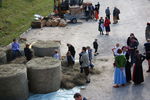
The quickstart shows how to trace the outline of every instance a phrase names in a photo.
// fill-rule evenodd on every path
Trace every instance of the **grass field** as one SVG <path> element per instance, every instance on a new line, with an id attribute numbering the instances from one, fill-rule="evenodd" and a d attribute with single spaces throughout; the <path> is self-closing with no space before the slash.
<path id="1" fill-rule="evenodd" d="M 45 16 L 52 12 L 53 6 L 53 0 L 3 0 L 2 5 L 2 7 L 0 7 L 0 46 L 4 46 L 8 44 L 12 41 L 12 39 L 17 37 L 29 28 L 34 17 L 33 15 L 35 14 L 39 14 L 43 16 Z"/>

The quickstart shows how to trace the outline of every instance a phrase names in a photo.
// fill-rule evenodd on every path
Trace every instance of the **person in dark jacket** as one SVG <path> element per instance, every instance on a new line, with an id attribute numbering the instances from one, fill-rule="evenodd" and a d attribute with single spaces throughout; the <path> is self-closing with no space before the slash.
<path id="1" fill-rule="evenodd" d="M 73 57 L 74 58 L 75 58 L 75 54 L 76 52 L 74 46 L 70 44 L 67 44 L 68 48 L 68 52 L 69 50 L 70 52 Z"/>
<path id="2" fill-rule="evenodd" d="M 75 64 L 75 60 L 74 60 L 73 56 L 72 56 L 70 51 L 68 51 L 66 55 L 67 61 L 67 65 L 69 66 L 73 66 Z"/>
<path id="3" fill-rule="evenodd" d="M 136 50 L 135 55 L 135 61 L 133 71 L 133 79 L 132 79 L 135 85 L 137 85 L 143 82 L 144 82 L 143 72 L 142 63 L 145 59 L 145 56 L 141 55 L 143 54 L 140 54 L 138 50 Z"/>
<path id="4" fill-rule="evenodd" d="M 148 68 L 147 72 L 150 72 L 150 39 L 147 39 L 147 43 L 144 44 L 145 48 L 146 60 L 147 58 L 148 64 Z"/>
<path id="5" fill-rule="evenodd" d="M 127 45 L 128 45 L 131 59 L 131 66 L 132 66 L 135 60 L 134 57 L 135 59 L 134 55 L 135 57 L 135 51 L 137 50 L 139 43 L 137 39 L 132 32 L 130 35 L 130 37 L 128 37 L 127 41 Z"/>
<path id="6" fill-rule="evenodd" d="M 120 10 L 116 7 L 114 7 L 113 14 L 113 19 L 114 23 L 112 24 L 115 24 L 119 22 L 117 21 L 121 18 L 119 18 Z"/>
<path id="7" fill-rule="evenodd" d="M 97 54 L 98 46 L 97 39 L 95 39 L 95 41 L 93 43 L 93 48 L 95 49 L 95 53 L 94 51 L 95 55 Z"/>
<path id="8" fill-rule="evenodd" d="M 129 83 L 131 80 L 131 63 L 129 61 L 129 52 L 127 47 L 125 46 L 122 47 L 123 55 L 125 55 L 126 59 L 125 69 L 126 77 L 126 81 Z"/>
<path id="9" fill-rule="evenodd" d="M 105 11 L 106 16 L 109 20 L 110 18 L 110 16 L 111 14 L 108 6 Z"/>
<path id="10" fill-rule="evenodd" d="M 150 22 L 148 22 L 146 27 L 145 34 L 146 40 L 149 39 L 150 39 Z"/>
<path id="11" fill-rule="evenodd" d="M 32 52 L 29 47 L 29 44 L 26 44 L 26 47 L 24 49 L 25 56 L 27 61 L 31 60 L 33 56 L 32 53 Z"/>

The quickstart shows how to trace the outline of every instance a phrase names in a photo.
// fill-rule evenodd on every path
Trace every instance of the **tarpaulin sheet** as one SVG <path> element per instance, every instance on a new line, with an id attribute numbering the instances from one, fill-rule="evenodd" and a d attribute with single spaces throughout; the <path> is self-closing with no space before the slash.
<path id="1" fill-rule="evenodd" d="M 54 92 L 46 94 L 34 94 L 30 96 L 28 100 L 74 100 L 73 95 L 78 92 L 79 94 L 80 90 L 80 87 L 76 87 L 74 88 L 69 90 L 63 89 L 58 90 L 57 92 Z"/>

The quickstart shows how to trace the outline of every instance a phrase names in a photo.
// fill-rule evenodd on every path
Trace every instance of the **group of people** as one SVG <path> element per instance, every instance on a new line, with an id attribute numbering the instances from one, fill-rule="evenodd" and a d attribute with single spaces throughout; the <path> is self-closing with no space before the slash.
<path id="1" fill-rule="evenodd" d="M 104 29 L 106 31 L 106 35 L 109 35 L 110 30 L 110 26 L 111 22 L 110 19 L 110 15 L 111 15 L 109 7 L 107 7 L 105 11 L 106 16 L 104 21 L 103 17 L 100 17 L 99 22 L 98 29 L 100 33 L 100 35 L 104 35 Z M 113 22 L 114 20 L 113 24 L 117 24 L 119 19 L 120 10 L 116 7 L 114 7 L 113 14 Z"/>
<path id="2" fill-rule="evenodd" d="M 137 85 L 143 82 L 144 82 L 143 70 L 142 66 L 142 63 L 146 58 L 148 62 L 148 67 L 149 65 L 147 72 L 150 72 L 150 39 L 147 39 L 147 43 L 144 44 L 145 49 L 145 53 L 143 54 L 140 53 L 138 49 L 138 47 L 139 43 L 137 38 L 135 37 L 133 33 L 131 33 L 127 40 L 127 46 L 124 46 L 121 48 L 119 43 L 117 43 L 115 47 L 112 50 L 115 58 L 114 67 L 115 67 L 114 72 L 114 87 L 117 88 L 120 86 L 125 86 L 126 83 L 130 83 L 132 79 L 135 85 Z M 133 71 L 131 76 L 131 69 L 133 66 Z"/>
<path id="3" fill-rule="evenodd" d="M 86 19 L 87 22 L 89 19 L 94 19 L 94 17 L 97 21 L 99 19 L 99 15 L 100 3 L 98 2 L 94 7 L 93 4 L 88 4 L 84 7 Z"/>
<path id="4" fill-rule="evenodd" d="M 85 46 L 87 47 L 82 47 L 82 49 L 80 53 L 79 54 L 79 62 L 81 67 L 80 68 L 80 72 L 83 73 L 84 71 L 86 78 L 86 83 L 90 83 L 90 76 L 89 78 L 90 74 L 89 76 L 90 72 L 90 69 L 93 69 L 94 65 L 92 62 L 93 56 L 93 51 L 91 47 L 89 46 Z M 76 52 L 74 46 L 68 43 L 67 46 L 68 46 L 68 50 L 66 55 L 67 65 L 69 66 L 73 66 L 75 63 L 75 56 Z M 94 54 L 96 57 L 98 54 L 98 46 L 97 39 L 95 39 L 93 43 L 93 48 L 95 49 Z"/>
<path id="5" fill-rule="evenodd" d="M 20 45 L 15 38 L 14 40 L 13 38 L 13 41 L 11 45 L 12 55 L 12 59 L 14 59 L 23 55 L 21 53 L 20 50 Z M 27 61 L 31 60 L 33 56 L 31 49 L 28 47 L 31 45 L 27 44 L 26 45 L 24 49 L 24 53 Z"/>

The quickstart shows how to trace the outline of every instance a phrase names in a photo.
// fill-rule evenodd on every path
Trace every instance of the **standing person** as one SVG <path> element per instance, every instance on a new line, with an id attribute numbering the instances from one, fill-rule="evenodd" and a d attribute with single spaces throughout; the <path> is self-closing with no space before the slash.
<path id="1" fill-rule="evenodd" d="M 82 51 L 81 62 L 82 62 L 81 66 L 83 69 L 86 76 L 86 83 L 90 83 L 89 69 L 89 66 L 90 64 L 88 55 L 86 51 L 86 47 L 82 47 Z"/>
<path id="2" fill-rule="evenodd" d="M 146 40 L 149 39 L 150 39 L 150 22 L 148 22 L 146 27 L 145 34 Z"/>
<path id="3" fill-rule="evenodd" d="M 115 65 L 114 78 L 114 84 L 116 84 L 112 87 L 117 88 L 118 88 L 120 84 L 121 85 L 124 86 L 126 83 L 125 70 L 126 59 L 124 55 L 122 54 L 122 50 L 120 49 L 119 48 L 117 52 L 118 54 L 115 58 Z"/>
<path id="4" fill-rule="evenodd" d="M 145 57 L 141 54 L 140 54 L 138 50 L 136 50 L 135 55 L 135 62 L 133 70 L 133 79 L 132 79 L 135 85 L 137 85 L 143 82 L 144 82 L 143 72 L 142 63 L 145 59 Z"/>
<path id="5" fill-rule="evenodd" d="M 33 56 L 32 53 L 31 49 L 28 47 L 31 45 L 27 44 L 26 43 L 26 47 L 24 49 L 25 56 L 27 61 L 31 60 Z"/>
<path id="6" fill-rule="evenodd" d="M 96 9 L 96 7 L 94 13 L 95 11 L 95 16 L 96 22 L 99 18 L 99 13 Z"/>
<path id="7" fill-rule="evenodd" d="M 97 6 L 99 12 L 100 7 L 100 3 L 98 1 Z"/>
<path id="8" fill-rule="evenodd" d="M 89 5 L 85 6 L 85 11 L 86 21 L 90 20 L 89 19 L 89 11 L 90 11 L 88 6 Z"/>
<path id="9" fill-rule="evenodd" d="M 90 66 L 93 70 L 94 65 L 92 63 L 92 49 L 89 47 L 91 46 L 87 46 L 87 51 L 89 58 L 90 64 Z"/>
<path id="10" fill-rule="evenodd" d="M 135 54 L 136 49 L 137 50 L 139 43 L 137 39 L 132 32 L 130 35 L 130 37 L 128 37 L 127 42 L 128 47 L 129 45 L 129 50 L 131 58 L 131 66 L 132 66 L 135 60 L 135 56 L 134 58 Z"/>
<path id="11" fill-rule="evenodd" d="M 126 59 L 125 70 L 126 76 L 126 80 L 129 84 L 131 80 L 131 63 L 129 61 L 129 55 L 128 48 L 124 46 L 122 47 L 123 55 L 125 55 Z"/>
<path id="12" fill-rule="evenodd" d="M 110 18 L 110 16 L 111 14 L 108 6 L 105 11 L 106 16 L 109 20 Z"/>
<path id="13" fill-rule="evenodd" d="M 58 50 L 55 50 L 54 53 L 53 58 L 60 60 L 60 53 L 59 55 Z"/>
<path id="14" fill-rule="evenodd" d="M 104 20 L 102 16 L 99 20 L 99 25 L 98 30 L 100 31 L 100 35 L 105 35 L 103 34 L 104 28 Z"/>
<path id="15" fill-rule="evenodd" d="M 66 55 L 67 61 L 68 66 L 73 66 L 75 62 L 73 56 L 72 56 L 70 51 L 68 51 Z"/>
<path id="16" fill-rule="evenodd" d="M 98 46 L 97 39 L 95 39 L 95 41 L 93 43 L 93 48 L 95 49 L 95 53 L 94 51 L 95 55 L 97 55 Z"/>
<path id="17" fill-rule="evenodd" d="M 68 48 L 68 52 L 69 50 L 70 52 L 73 57 L 74 58 L 75 58 L 75 54 L 76 52 L 74 46 L 70 44 L 67 44 Z"/>
<path id="18" fill-rule="evenodd" d="M 110 24 L 111 24 L 110 20 L 106 17 L 105 16 L 105 20 L 104 24 L 106 32 L 106 35 L 109 35 L 110 29 Z"/>
<path id="19" fill-rule="evenodd" d="M 19 56 L 21 56 L 20 47 L 19 43 L 15 40 L 17 39 L 13 39 L 13 43 L 11 44 L 11 48 L 13 55 L 13 59 L 14 59 Z"/>
<path id="20" fill-rule="evenodd" d="M 116 56 L 118 55 L 117 51 L 119 50 L 117 49 L 121 49 L 120 46 L 119 42 L 118 44 L 117 42 L 116 45 L 112 50 L 115 57 Z"/>
<path id="21" fill-rule="evenodd" d="M 129 46 L 130 48 L 130 46 L 132 42 L 131 41 L 133 37 L 136 41 L 137 40 L 138 43 L 138 39 L 135 37 L 134 33 L 131 33 L 129 37 L 127 39 L 127 46 Z"/>
<path id="22" fill-rule="evenodd" d="M 74 95 L 74 99 L 77 100 L 88 100 L 84 97 L 81 97 L 83 96 L 79 93 L 75 93 Z"/>
<path id="23" fill-rule="evenodd" d="M 113 19 L 114 23 L 112 24 L 114 24 L 118 23 L 120 11 L 117 7 L 114 7 L 113 14 Z"/>
<path id="24" fill-rule="evenodd" d="M 147 39 L 147 43 L 144 44 L 145 48 L 146 58 L 148 62 L 148 67 L 149 65 L 147 72 L 150 72 L 150 39 Z"/>

